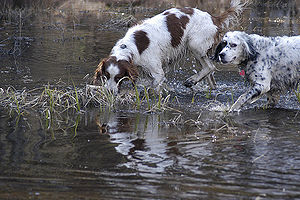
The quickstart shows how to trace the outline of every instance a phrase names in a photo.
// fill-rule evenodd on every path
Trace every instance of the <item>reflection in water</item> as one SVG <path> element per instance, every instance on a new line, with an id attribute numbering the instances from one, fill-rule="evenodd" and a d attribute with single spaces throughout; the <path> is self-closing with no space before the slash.
<path id="1" fill-rule="evenodd" d="M 0 158 L 1 162 L 0 171 L 0 198 L 5 197 L 10 190 L 18 193 L 10 192 L 11 197 L 18 198 L 22 196 L 29 197 L 37 192 L 41 198 L 59 198 L 69 199 L 82 197 L 82 191 L 89 190 L 84 195 L 91 198 L 100 195 L 104 198 L 149 198 L 153 199 L 178 198 L 190 199 L 199 198 L 222 199 L 227 198 L 232 199 L 264 197 L 270 199 L 294 198 L 298 196 L 300 158 L 299 153 L 300 149 L 299 136 L 300 116 L 297 111 L 289 110 L 271 109 L 269 110 L 250 110 L 242 112 L 238 115 L 222 116 L 223 120 L 230 123 L 235 132 L 215 132 L 210 129 L 200 129 L 196 126 L 184 125 L 173 125 L 168 122 L 175 116 L 171 113 L 149 114 L 126 112 L 110 112 L 102 113 L 95 110 L 86 113 L 81 120 L 76 138 L 73 138 L 73 128 L 63 132 L 56 131 L 54 140 L 49 132 L 42 131 L 39 120 L 30 119 L 30 128 L 22 118 L 18 127 L 1 111 L 1 125 L 2 131 L 1 137 Z M 197 117 L 189 115 L 182 120 Z M 198 119 L 205 124 L 207 118 Z M 209 118 L 216 118 L 215 114 L 211 113 Z M 215 122 L 217 128 L 223 125 Z"/>
<path id="2" fill-rule="evenodd" d="M 244 128 L 236 136 L 226 135 L 218 135 L 215 141 L 208 132 L 199 133 L 195 130 L 190 129 L 191 133 L 182 134 L 182 131 L 178 132 L 171 128 L 164 129 L 159 115 L 143 116 L 137 116 L 126 118 L 122 115 L 115 113 L 108 118 L 107 127 L 111 142 L 119 145 L 114 148 L 127 158 L 127 162 L 119 166 L 124 166 L 137 172 L 146 181 L 160 181 L 159 187 L 152 189 L 154 193 L 159 192 L 164 196 L 163 183 L 170 183 L 175 184 L 176 190 L 172 187 L 168 188 L 174 192 L 174 196 L 185 198 L 189 196 L 208 195 L 212 198 L 218 198 L 218 194 L 213 194 L 213 190 L 220 190 L 221 196 L 225 194 L 229 197 L 242 189 L 244 191 L 242 195 L 281 198 L 287 195 L 292 197 L 299 194 L 294 186 L 298 185 L 297 179 L 300 174 L 296 172 L 299 159 L 298 150 L 291 149 L 299 149 L 299 117 L 296 112 L 292 112 L 281 110 L 275 110 L 268 112 L 262 110 L 255 113 L 248 112 L 239 116 L 235 116 L 231 119 L 236 126 Z M 278 119 L 285 119 L 287 116 L 293 116 L 293 120 L 281 121 L 286 126 L 278 126 Z M 289 130 L 287 135 L 282 134 L 282 130 L 278 130 L 278 127 Z M 287 186 L 286 181 L 293 184 Z M 249 114 L 254 117 L 248 119 Z M 277 183 L 282 187 L 276 187 Z M 122 129 L 125 124 L 126 130 Z M 189 190 L 184 190 L 188 186 Z"/>

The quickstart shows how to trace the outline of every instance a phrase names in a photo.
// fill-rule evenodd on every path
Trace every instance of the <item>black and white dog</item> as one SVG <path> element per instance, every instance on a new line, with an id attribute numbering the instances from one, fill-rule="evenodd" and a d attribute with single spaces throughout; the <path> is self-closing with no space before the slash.
<path id="1" fill-rule="evenodd" d="M 264 37 L 254 34 L 247 34 L 243 32 L 235 31 L 226 33 L 222 40 L 216 48 L 214 59 L 224 64 L 231 63 L 239 66 L 240 69 L 245 71 L 245 77 L 253 85 L 247 92 L 240 96 L 230 109 L 230 111 L 239 110 L 242 105 L 247 102 L 253 102 L 259 98 L 264 94 L 266 94 L 268 98 L 268 104 L 272 106 L 278 102 L 281 93 L 285 92 L 287 90 L 295 88 L 299 85 L 300 75 L 300 36 L 288 37 L 287 36 L 281 37 Z"/>
<path id="2" fill-rule="evenodd" d="M 234 22 L 242 11 L 246 4 L 239 1 L 241 0 L 232 0 L 230 8 L 219 16 L 213 16 L 208 13 L 195 8 L 173 8 L 146 20 L 139 24 L 130 28 L 122 39 L 119 40 L 112 49 L 110 55 L 102 60 L 95 71 L 94 80 L 95 85 L 101 84 L 101 78 L 106 77 L 105 87 L 116 93 L 120 84 L 124 77 L 129 77 L 134 81 L 138 78 L 137 66 L 141 67 L 153 77 L 153 86 L 158 91 L 165 78 L 165 73 L 162 66 L 167 63 L 179 57 L 187 51 L 192 52 L 198 63 L 202 66 L 202 70 L 188 79 L 185 84 L 187 87 L 191 87 L 204 78 L 207 77 L 212 88 L 216 87 L 212 75 L 216 68 L 207 56 L 208 51 L 217 40 L 220 31 Z"/>

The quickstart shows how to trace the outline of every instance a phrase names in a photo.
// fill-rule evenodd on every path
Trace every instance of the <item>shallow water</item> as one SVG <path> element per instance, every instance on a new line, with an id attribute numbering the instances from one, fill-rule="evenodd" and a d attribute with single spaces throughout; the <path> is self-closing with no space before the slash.
<path id="1" fill-rule="evenodd" d="M 217 109 L 216 105 L 219 101 L 223 105 L 238 97 L 248 86 L 234 67 L 220 67 L 221 71 L 216 72 L 218 89 L 212 92 L 208 100 L 206 84 L 199 85 L 199 90 L 194 96 L 195 102 L 191 104 L 193 93 L 181 85 L 184 81 L 196 68 L 191 61 L 187 61 L 184 68 L 177 68 L 168 75 L 168 85 L 177 96 L 177 102 L 173 105 L 176 110 L 153 113 L 130 109 L 123 107 L 113 111 L 102 111 L 98 108 L 90 108 L 84 114 L 62 117 L 69 122 L 59 121 L 55 129 L 47 129 L 45 119 L 35 112 L 31 111 L 19 119 L 3 108 L 0 109 L 0 198 L 5 199 L 296 199 L 300 198 L 300 111 L 300 105 L 292 92 L 282 96 L 279 105 L 273 109 L 262 109 L 265 98 L 237 113 L 226 115 L 222 112 L 208 111 Z M 111 17 L 118 19 L 114 13 L 94 11 L 75 10 L 69 14 L 66 10 L 48 12 L 26 18 L 23 23 L 21 31 L 15 20 L 10 23 L 2 21 L 0 28 L 1 39 L 0 64 L 1 75 L 0 88 L 12 86 L 19 90 L 23 88 L 36 88 L 49 84 L 72 85 L 73 80 L 78 87 L 82 87 L 87 81 L 82 78 L 92 73 L 101 58 L 107 55 L 116 41 L 125 33 L 126 27 L 111 26 L 108 22 Z M 269 36 L 282 35 L 299 35 L 300 29 L 299 12 L 300 6 L 297 1 L 277 2 L 268 1 L 262 5 L 258 0 L 245 15 L 241 29 L 249 33 L 257 33 Z M 135 15 L 138 19 L 158 13 L 160 9 L 156 9 L 147 2 L 148 9 L 137 8 Z M 198 2 L 196 6 L 218 13 L 210 3 L 202 4 Z M 180 0 L 177 6 L 194 6 Z M 11 36 L 22 37 L 18 44 Z M 224 5 L 216 2 L 216 8 L 224 9 Z M 170 6 L 166 2 L 161 9 Z"/>

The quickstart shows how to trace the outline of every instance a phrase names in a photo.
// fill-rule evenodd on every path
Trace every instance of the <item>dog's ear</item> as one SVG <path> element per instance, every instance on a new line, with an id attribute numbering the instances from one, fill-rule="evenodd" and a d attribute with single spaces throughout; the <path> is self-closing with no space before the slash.
<path id="1" fill-rule="evenodd" d="M 137 68 L 133 63 L 131 59 L 128 60 L 130 61 L 123 61 L 123 65 L 125 69 L 125 76 L 128 76 L 133 82 L 133 84 L 136 80 L 139 74 Z"/>
<path id="2" fill-rule="evenodd" d="M 99 81 L 101 76 L 103 76 L 105 68 L 103 66 L 105 63 L 107 59 L 105 58 L 106 59 L 102 59 L 102 60 L 98 65 L 95 71 L 93 79 L 93 84 L 96 85 L 97 85 Z"/>
<path id="3" fill-rule="evenodd" d="M 247 56 L 249 60 L 255 60 L 257 57 L 258 53 L 255 49 L 253 43 L 250 38 L 245 38 L 244 43 L 246 56 Z"/>
<path id="4" fill-rule="evenodd" d="M 222 41 L 217 45 L 213 58 L 212 59 L 217 62 L 219 62 L 219 54 L 227 44 L 227 42 L 226 41 Z"/>
<path id="5" fill-rule="evenodd" d="M 129 65 L 125 65 L 127 66 L 126 68 L 126 72 L 125 76 L 131 77 L 130 78 L 133 82 L 134 84 L 137 79 L 138 75 L 138 70 L 137 68 L 133 63 L 131 59 L 129 62 Z"/>

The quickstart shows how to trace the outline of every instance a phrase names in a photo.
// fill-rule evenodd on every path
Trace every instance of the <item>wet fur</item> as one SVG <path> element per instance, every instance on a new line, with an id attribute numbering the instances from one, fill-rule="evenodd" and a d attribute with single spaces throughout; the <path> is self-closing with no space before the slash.
<path id="1" fill-rule="evenodd" d="M 179 57 L 186 52 L 191 52 L 196 59 L 198 64 L 202 66 L 202 70 L 188 79 L 185 84 L 187 87 L 191 87 L 204 78 L 207 77 L 211 87 L 214 88 L 215 84 L 213 74 L 215 67 L 207 56 L 208 50 L 212 48 L 218 37 L 219 31 L 228 26 L 241 12 L 244 5 L 240 3 L 240 0 L 232 0 L 230 8 L 218 17 L 212 17 L 209 13 L 193 8 L 173 8 L 144 21 L 128 30 L 125 36 L 116 43 L 107 59 L 102 60 L 95 72 L 94 79 L 94 84 L 100 83 L 101 76 L 106 76 L 107 81 L 110 78 L 109 74 L 105 73 L 106 67 L 102 67 L 108 65 L 107 61 L 112 57 L 116 57 L 116 62 L 110 62 L 120 68 L 120 71 L 129 70 L 126 74 L 131 76 L 134 81 L 138 77 L 136 66 L 142 67 L 144 71 L 149 72 L 153 80 L 152 86 L 158 91 L 165 79 L 165 73 L 162 66 Z M 115 92 L 118 92 L 117 84 L 111 81 L 108 81 L 104 85 Z M 125 62 L 129 65 L 122 70 L 123 66 L 119 65 L 120 60 Z"/>
<path id="2" fill-rule="evenodd" d="M 288 91 L 286 90 L 294 89 L 299 85 L 300 73 L 300 36 L 288 37 L 287 36 L 281 37 L 265 37 L 254 34 L 247 34 L 243 32 L 236 31 L 234 32 L 229 32 L 223 37 L 223 41 L 219 43 L 216 49 L 214 59 L 225 63 L 237 64 L 240 68 L 245 70 L 246 79 L 252 84 L 251 89 L 239 97 L 237 101 L 233 105 L 230 110 L 239 110 L 241 106 L 247 102 L 253 102 L 265 94 L 268 96 L 268 104 L 274 106 L 278 101 L 281 93 Z M 237 47 L 232 47 L 232 44 L 237 44 Z"/>

